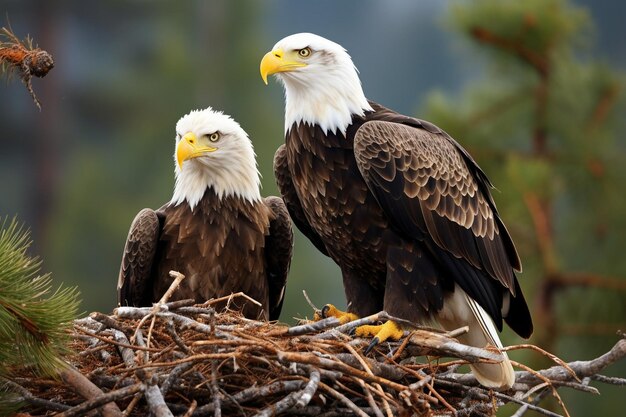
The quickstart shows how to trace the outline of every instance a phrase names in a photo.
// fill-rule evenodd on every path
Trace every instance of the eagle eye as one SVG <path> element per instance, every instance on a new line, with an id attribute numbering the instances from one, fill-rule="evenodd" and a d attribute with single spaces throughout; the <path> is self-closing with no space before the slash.
<path id="1" fill-rule="evenodd" d="M 179 141 L 182 137 L 182 136 L 181 134 L 177 132 L 176 135 L 177 140 Z"/>
<path id="2" fill-rule="evenodd" d="M 209 140 L 209 141 L 214 142 L 218 141 L 220 136 L 218 132 L 216 132 L 206 135 Z"/>
<path id="3" fill-rule="evenodd" d="M 308 47 L 298 50 L 298 55 L 301 57 L 306 58 L 310 56 L 312 52 L 310 48 Z"/>

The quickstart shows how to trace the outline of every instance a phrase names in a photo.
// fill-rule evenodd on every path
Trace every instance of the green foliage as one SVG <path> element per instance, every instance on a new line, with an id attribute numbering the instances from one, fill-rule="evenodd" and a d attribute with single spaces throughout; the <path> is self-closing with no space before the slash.
<path id="1" fill-rule="evenodd" d="M 478 0 L 476 1 L 459 3 L 451 8 L 451 23 L 454 29 L 464 33 L 474 40 L 486 40 L 486 38 L 506 40 L 501 46 L 506 44 L 520 51 L 525 51 L 535 55 L 549 54 L 553 56 L 567 52 L 570 45 L 581 45 L 588 36 L 591 26 L 590 18 L 586 10 L 569 6 L 567 0 L 528 0 L 524 1 L 508 0 Z M 508 63 L 510 56 L 506 48 L 488 48 L 482 50 L 492 53 L 500 59 L 493 63 Z"/>
<path id="2" fill-rule="evenodd" d="M 28 256 L 27 251 L 31 243 L 28 232 L 14 220 L 9 221 L 5 218 L 0 224 L 0 300 L 0 376 L 6 375 L 13 366 L 26 366 L 38 373 L 53 374 L 58 365 L 58 356 L 66 350 L 66 343 L 69 339 L 67 332 L 72 320 L 76 318 L 79 304 L 77 288 L 59 288 L 53 291 L 51 287 L 51 278 L 49 274 L 40 275 L 40 260 Z"/>
<path id="3" fill-rule="evenodd" d="M 624 75 L 602 63 L 589 58 L 592 53 L 585 41 L 593 31 L 593 25 L 587 12 L 562 0 L 479 0 L 454 4 L 448 24 L 471 45 L 476 56 L 486 59 L 486 79 L 469 85 L 459 97 L 448 97 L 436 92 L 429 97 L 424 117 L 443 127 L 469 150 L 497 187 L 494 196 L 500 212 L 520 251 L 524 267 L 520 280 L 535 321 L 535 334 L 531 341 L 566 359 L 592 356 L 613 343 L 615 330 L 626 325 L 626 261 L 623 255 L 626 203 L 622 191 L 626 178 L 626 170 L 623 138 L 626 134 L 623 116 L 626 105 L 624 97 Z M 601 414 L 601 407 L 610 408 L 611 389 L 606 388 L 601 405 L 596 402 L 576 403 L 576 398 L 565 399 L 581 415 Z M 533 355 L 523 360 L 531 365 Z"/>
<path id="4" fill-rule="evenodd" d="M 0 381 L 0 416 L 14 416 L 20 409 L 26 405 L 20 398 L 18 394 L 10 393 L 12 392 L 4 392 L 4 388 Z"/>

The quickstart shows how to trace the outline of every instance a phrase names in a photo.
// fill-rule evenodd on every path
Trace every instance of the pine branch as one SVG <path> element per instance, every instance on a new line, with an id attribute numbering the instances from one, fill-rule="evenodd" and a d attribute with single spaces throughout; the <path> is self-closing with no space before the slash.
<path id="1" fill-rule="evenodd" d="M 51 375 L 56 373 L 59 364 L 57 357 L 67 350 L 66 345 L 69 340 L 68 331 L 71 327 L 72 320 L 76 318 L 79 301 L 77 288 L 59 288 L 53 291 L 50 274 L 40 275 L 40 261 L 27 255 L 27 251 L 31 243 L 28 232 L 14 220 L 3 219 L 0 223 L 0 306 L 0 375 L 6 375 L 10 368 L 17 365 L 26 365 L 37 373 Z"/>
<path id="2" fill-rule="evenodd" d="M 54 62 L 52 56 L 46 51 L 34 47 L 31 39 L 28 36 L 25 41 L 20 41 L 14 34 L 9 24 L 8 28 L 4 27 L 0 28 L 0 72 L 5 72 L 10 76 L 13 71 L 17 72 L 20 78 L 26 87 L 32 98 L 36 106 L 41 110 L 41 105 L 33 89 L 31 81 L 33 76 L 40 77 L 44 77 L 54 66 Z"/>
<path id="3" fill-rule="evenodd" d="M 548 73 L 549 67 L 549 61 L 545 53 L 541 54 L 525 46 L 516 39 L 509 39 L 501 36 L 484 27 L 476 26 L 471 28 L 469 32 L 473 38 L 482 43 L 496 47 L 511 53 L 532 67 L 540 74 L 544 76 Z"/>

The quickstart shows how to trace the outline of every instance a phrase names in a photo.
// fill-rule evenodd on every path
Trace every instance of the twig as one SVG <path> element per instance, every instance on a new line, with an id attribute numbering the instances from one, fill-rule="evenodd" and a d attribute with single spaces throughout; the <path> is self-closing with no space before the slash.
<path id="1" fill-rule="evenodd" d="M 190 369 L 194 365 L 190 361 L 179 365 L 174 368 L 169 374 L 167 378 L 161 386 L 161 392 L 164 397 L 168 392 L 174 383 L 174 381 L 178 379 L 181 374 Z"/>
<path id="2" fill-rule="evenodd" d="M 306 406 L 310 402 L 317 390 L 321 377 L 319 370 L 313 369 L 310 374 L 309 381 L 305 387 L 301 392 L 301 394 L 297 400 L 296 405 L 301 408 Z"/>
<path id="3" fill-rule="evenodd" d="M 570 368 L 568 364 L 559 358 L 555 355 L 548 352 L 536 346 L 528 344 L 520 344 L 522 345 L 510 346 L 501 350 L 506 351 L 524 349 L 528 349 L 537 351 L 562 367 L 577 381 L 580 382 L 580 380 L 576 374 L 573 369 Z"/>
<path id="4" fill-rule="evenodd" d="M 452 338 L 456 338 L 459 336 L 469 332 L 469 326 L 464 326 L 459 328 L 445 333 L 446 336 Z"/>
<path id="5" fill-rule="evenodd" d="M 340 371 L 363 379 L 372 382 L 377 382 L 397 391 L 402 391 L 406 388 L 402 385 L 388 380 L 351 367 L 341 362 L 335 361 L 310 354 L 279 351 L 277 352 L 277 356 L 280 361 L 304 363 Z"/>
<path id="6" fill-rule="evenodd" d="M 368 417 L 366 413 L 364 412 L 349 399 L 344 395 L 340 393 L 324 383 L 319 383 L 320 388 L 329 393 L 329 394 L 337 399 L 345 405 L 357 415 L 361 417 Z"/>
<path id="7" fill-rule="evenodd" d="M 229 306 L 233 299 L 239 297 L 243 298 L 260 307 L 263 305 L 258 301 L 250 297 L 243 292 L 236 292 L 238 293 L 233 293 L 229 295 L 209 300 L 202 304 L 204 306 L 210 306 L 227 300 L 227 303 Z"/>
<path id="8" fill-rule="evenodd" d="M 175 271 L 170 271 L 170 274 L 174 279 L 167 291 L 163 295 L 160 300 L 151 307 L 148 312 L 139 322 L 136 326 L 135 333 L 131 339 L 132 342 L 136 336 L 137 332 L 149 318 L 153 318 L 156 313 L 160 310 L 165 309 L 165 302 L 169 299 L 180 283 L 185 277 L 181 274 Z M 152 335 L 149 331 L 149 337 Z M 154 320 L 151 322 L 154 323 Z M 120 307 L 119 309 L 124 307 Z"/>
<path id="9" fill-rule="evenodd" d="M 170 270 L 169 275 L 174 279 L 170 286 L 160 299 L 157 304 L 163 305 L 163 304 L 167 303 L 182 281 L 185 277 L 184 275 L 177 271 Z"/>
<path id="10" fill-rule="evenodd" d="M 57 373 L 63 382 L 70 386 L 85 399 L 95 402 L 104 396 L 102 390 L 90 381 L 82 374 L 69 364 L 63 364 Z M 103 417 L 121 417 L 122 413 L 118 406 L 113 401 L 98 403 L 97 407 L 103 404 L 102 411 Z M 65 413 L 70 413 L 71 409 L 64 412 Z"/>
<path id="11" fill-rule="evenodd" d="M 291 408 L 296 404 L 301 393 L 300 391 L 290 393 L 282 399 L 275 403 L 265 408 L 258 413 L 253 416 L 255 417 L 269 417 L 277 415 Z"/>
<path id="12" fill-rule="evenodd" d="M 82 329 L 78 326 L 77 330 L 89 336 L 100 340 L 104 342 L 116 345 L 121 347 L 138 350 L 147 351 L 158 352 L 161 350 L 154 348 L 150 348 L 143 346 L 132 345 L 124 335 L 123 341 L 124 340 L 128 341 L 126 343 L 116 340 L 112 340 L 106 337 L 101 336 L 90 332 L 88 330 Z M 124 334 L 119 330 L 115 329 L 114 332 L 118 332 L 118 334 Z"/>
<path id="13" fill-rule="evenodd" d="M 133 385 L 98 396 L 90 400 L 84 402 L 61 413 L 54 415 L 57 417 L 71 417 L 84 416 L 87 412 L 96 408 L 115 401 L 123 399 L 132 395 L 145 389 L 145 386 L 142 382 L 137 384 Z M 121 410 L 118 415 L 122 415 Z"/>
<path id="14" fill-rule="evenodd" d="M 188 354 L 191 350 L 189 348 L 178 334 L 172 320 L 167 320 L 165 329 L 172 339 L 176 344 L 183 352 Z"/>
<path id="15" fill-rule="evenodd" d="M 152 378 L 149 383 L 144 393 L 144 397 L 148 403 L 149 409 L 152 415 L 156 417 L 173 417 L 172 413 L 165 402 L 160 390 L 156 382 L 155 378 Z"/>
<path id="16" fill-rule="evenodd" d="M 527 370 L 528 372 L 535 373 L 537 377 L 541 379 L 546 383 L 547 383 L 549 387 L 552 391 L 553 396 L 557 401 L 565 414 L 565 417 L 570 417 L 570 415 L 556 388 L 549 379 L 544 377 L 537 372 L 531 369 L 525 365 L 515 361 L 511 361 L 512 364 L 523 369 Z M 574 374 L 573 377 L 580 381 Z M 568 368 L 568 373 L 572 370 Z"/>
<path id="17" fill-rule="evenodd" d="M 134 361 L 135 355 L 132 349 L 136 346 L 131 345 L 124 333 L 117 330 L 113 331 L 113 336 L 115 339 L 116 345 L 125 364 L 127 368 L 132 368 L 136 366 Z"/>
<path id="18" fill-rule="evenodd" d="M 155 314 L 160 308 L 160 306 L 164 305 L 169 299 L 185 277 L 184 275 L 176 271 L 171 270 L 173 271 L 169 271 L 169 274 L 174 280 L 168 289 L 163 295 L 156 305 L 154 306 L 154 310 L 150 326 L 149 327 L 148 335 L 146 344 L 146 348 L 150 346 L 151 339 L 154 326 L 156 319 Z"/>
<path id="19" fill-rule="evenodd" d="M 125 417 L 129 416 L 136 406 L 139 401 L 143 396 L 143 392 L 137 392 L 132 399 L 129 404 L 123 412 L 123 417 Z"/>
<path id="20" fill-rule="evenodd" d="M 115 329 L 121 331 L 126 331 L 127 329 L 117 321 L 111 317 L 105 314 L 98 312 L 92 312 L 89 317 L 99 322 L 106 328 L 110 328 Z"/>
<path id="21" fill-rule="evenodd" d="M 408 374 L 404 370 L 390 363 L 380 362 L 370 358 L 362 358 L 367 364 L 368 368 L 373 372 L 373 374 L 389 380 L 398 381 L 405 377 Z M 335 358 L 352 367 L 357 367 L 360 361 L 352 354 L 340 353 L 334 355 Z"/>
<path id="22" fill-rule="evenodd" d="M 173 414 L 166 404 L 163 396 L 157 384 L 157 380 L 155 375 L 150 375 L 142 369 L 136 368 L 135 374 L 147 385 L 144 395 L 151 415 L 157 417 L 173 417 Z M 135 334 L 137 342 L 139 346 L 146 346 L 141 329 L 137 329 Z M 142 364 L 146 363 L 149 359 L 146 351 L 140 353 L 144 356 L 138 356 L 143 359 L 139 362 Z"/>
<path id="23" fill-rule="evenodd" d="M 194 413 L 197 407 L 197 401 L 195 400 L 193 400 L 189 407 L 189 408 L 185 414 L 181 417 L 191 417 Z"/>
<path id="24" fill-rule="evenodd" d="M 426 375 L 416 382 L 408 386 L 406 391 L 402 392 L 401 395 L 405 398 L 410 398 L 412 393 L 422 390 L 426 385 L 430 384 L 431 387 L 432 385 L 432 378 L 430 375 Z"/>
<path id="25" fill-rule="evenodd" d="M 426 386 L 430 389 L 430 391 L 446 408 L 453 413 L 453 415 L 457 413 L 457 411 L 453 406 L 449 404 L 450 403 L 438 393 L 434 388 L 433 384 L 427 382 L 425 385 Z"/>
<path id="26" fill-rule="evenodd" d="M 363 392 L 366 396 L 366 399 L 370 407 L 374 410 L 374 414 L 378 417 L 384 417 L 383 413 L 377 403 L 376 403 L 372 394 L 366 383 L 360 379 L 356 379 L 356 381 L 360 386 Z M 388 417 L 393 417 L 392 415 L 388 415 Z M 386 403 L 386 404 L 388 408 L 388 403 Z"/>
<path id="27" fill-rule="evenodd" d="M 591 378 L 596 381 L 608 384 L 626 386 L 626 378 L 613 377 L 609 377 L 602 375 L 592 375 Z"/>
<path id="28" fill-rule="evenodd" d="M 359 362 L 360 364 L 367 373 L 373 376 L 374 374 L 366 361 L 361 356 L 353 347 L 346 343 L 345 342 L 344 346 Z M 373 385 L 383 401 L 383 405 L 389 417 L 393 417 L 391 415 L 390 408 L 382 388 L 379 383 L 373 383 Z M 369 405 L 379 414 L 382 414 L 375 403 L 373 403 L 373 399 L 371 399 L 372 404 Z M 368 402 L 370 402 L 371 393 L 367 390 L 365 390 L 365 384 L 363 383 L 361 384 L 368 397 Z"/>
<path id="29" fill-rule="evenodd" d="M 540 403 L 550 390 L 544 389 L 544 390 L 535 395 L 535 397 L 529 402 L 531 403 L 522 405 L 511 417 L 521 417 L 530 409 L 528 405 L 535 405 L 535 406 Z"/>
<path id="30" fill-rule="evenodd" d="M 470 362 L 477 362 L 482 360 L 486 360 L 498 362 L 502 362 L 504 358 L 501 354 L 490 350 L 464 345 L 444 335 L 421 330 L 416 330 L 411 333 L 411 343 L 425 348 L 429 351 L 434 351 L 445 356 L 450 355 L 456 357 L 460 357 Z"/>
<path id="31" fill-rule="evenodd" d="M 16 393 L 20 396 L 23 401 L 38 407 L 53 411 L 63 411 L 68 410 L 70 406 L 36 397 L 29 391 L 17 383 L 3 377 L 0 377 L 1 384 L 3 391 L 7 386 L 8 391 Z"/>
<path id="32" fill-rule="evenodd" d="M 610 365 L 626 357 L 626 339 L 620 339 L 613 347 L 610 351 L 597 358 L 587 361 L 577 361 L 568 363 L 569 368 L 574 371 L 576 375 L 580 378 L 588 376 L 592 376 L 601 372 Z M 558 381 L 567 380 L 569 372 L 561 366 L 555 366 L 539 372 L 542 376 L 549 379 Z M 521 382 L 532 382 L 536 377 L 529 372 L 516 373 L 516 381 Z"/>
<path id="33" fill-rule="evenodd" d="M 304 297 L 308 304 L 314 312 L 316 312 L 320 311 L 311 300 L 308 295 L 306 291 L 307 290 L 302 290 L 303 294 Z"/>
<path id="34" fill-rule="evenodd" d="M 221 402 L 221 396 L 217 381 L 217 370 L 216 372 L 217 365 L 215 360 L 211 360 L 211 370 L 210 385 L 214 408 L 214 417 L 222 417 Z"/>
<path id="35" fill-rule="evenodd" d="M 488 391 L 485 389 L 477 387 L 468 388 L 459 383 L 439 379 L 434 382 L 443 386 L 456 388 L 462 390 L 467 390 L 468 394 L 474 398 L 483 401 L 491 401 L 490 394 L 498 398 L 504 399 L 508 402 L 513 402 L 521 405 L 525 405 L 532 410 L 551 417 L 562 417 L 560 415 L 519 399 L 494 391 Z"/>
<path id="36" fill-rule="evenodd" d="M 176 310 L 183 307 L 187 307 L 196 304 L 196 303 L 195 299 L 182 299 L 180 300 L 172 301 L 165 304 L 168 310 L 171 311 Z"/>
<path id="37" fill-rule="evenodd" d="M 518 399 L 505 394 L 493 391 L 492 394 L 498 398 L 506 400 L 510 402 L 516 403 L 526 407 L 531 410 L 535 411 L 550 417 L 563 417 L 558 414 L 542 408 L 537 406 L 537 405 L 519 400 Z M 472 388 L 475 389 L 477 388 Z"/>
<path id="38" fill-rule="evenodd" d="M 292 380 L 288 381 L 278 381 L 271 384 L 260 387 L 256 386 L 246 389 L 232 396 L 229 400 L 241 404 L 263 397 L 265 397 L 283 392 L 292 392 L 300 389 L 306 384 L 301 380 Z M 197 408 L 195 415 L 201 416 L 204 415 L 208 415 L 214 411 L 214 406 L 213 402 Z"/>
<path id="39" fill-rule="evenodd" d="M 336 327 L 340 324 L 339 320 L 335 317 L 330 317 L 317 321 L 309 322 L 301 325 L 295 326 L 289 328 L 285 328 L 283 332 L 282 330 L 277 334 L 285 334 L 290 336 L 294 336 L 301 335 L 309 333 L 313 333 L 330 328 Z"/>

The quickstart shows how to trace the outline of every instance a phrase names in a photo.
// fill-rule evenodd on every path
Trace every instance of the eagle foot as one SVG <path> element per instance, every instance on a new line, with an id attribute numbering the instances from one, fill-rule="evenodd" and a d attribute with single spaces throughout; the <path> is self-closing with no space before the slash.
<path id="1" fill-rule="evenodd" d="M 325 304 L 321 310 L 314 313 L 314 321 L 318 321 L 330 317 L 334 317 L 338 319 L 341 324 L 345 324 L 351 321 L 355 320 L 359 318 L 358 316 L 352 313 L 342 311 L 338 309 L 332 304 Z"/>
<path id="2" fill-rule="evenodd" d="M 366 349 L 364 354 L 367 354 L 375 347 L 379 344 L 389 339 L 398 340 L 403 337 L 404 333 L 401 327 L 393 321 L 389 320 L 381 325 L 365 325 L 357 327 L 354 334 L 359 337 L 365 337 L 374 336 L 372 340 Z"/>

